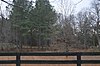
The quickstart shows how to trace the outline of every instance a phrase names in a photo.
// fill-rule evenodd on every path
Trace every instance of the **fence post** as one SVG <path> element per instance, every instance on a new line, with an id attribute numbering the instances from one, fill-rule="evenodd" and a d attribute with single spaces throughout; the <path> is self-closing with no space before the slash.
<path id="1" fill-rule="evenodd" d="M 16 66 L 20 66 L 20 53 L 17 53 L 16 56 Z"/>
<path id="2" fill-rule="evenodd" d="M 81 66 L 81 54 L 79 52 L 77 55 L 77 66 Z"/>

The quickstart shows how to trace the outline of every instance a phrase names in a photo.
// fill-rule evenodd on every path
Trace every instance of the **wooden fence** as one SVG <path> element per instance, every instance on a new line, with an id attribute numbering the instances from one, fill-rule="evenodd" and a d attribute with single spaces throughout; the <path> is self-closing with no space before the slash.
<path id="1" fill-rule="evenodd" d="M 100 52 L 39 52 L 25 53 L 20 53 L 9 52 L 5 53 L 0 53 L 0 56 L 16 56 L 16 60 L 0 60 L 0 64 L 16 64 L 16 66 L 20 66 L 22 64 L 77 64 L 77 66 L 81 66 L 81 64 L 100 64 L 100 59 L 98 60 L 82 60 L 81 57 L 84 56 L 100 56 Z M 21 57 L 22 56 L 75 56 L 78 58 L 75 60 L 21 60 L 20 56 Z"/>

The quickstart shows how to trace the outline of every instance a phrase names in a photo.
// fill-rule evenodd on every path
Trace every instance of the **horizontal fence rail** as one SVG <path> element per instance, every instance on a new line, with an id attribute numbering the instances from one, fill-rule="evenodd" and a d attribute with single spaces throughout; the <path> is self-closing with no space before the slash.
<path id="1" fill-rule="evenodd" d="M 16 66 L 20 66 L 20 64 L 77 64 L 77 66 L 81 66 L 81 64 L 100 64 L 100 59 L 98 60 L 82 60 L 81 57 L 84 56 L 100 56 L 100 52 L 39 52 L 25 53 L 17 53 L 10 52 L 6 53 L 0 53 L 0 56 L 16 56 L 16 60 L 0 60 L 0 64 L 16 64 Z M 21 60 L 20 57 L 23 56 L 75 56 L 78 58 L 75 60 L 33 60 L 35 59 L 31 60 Z"/>

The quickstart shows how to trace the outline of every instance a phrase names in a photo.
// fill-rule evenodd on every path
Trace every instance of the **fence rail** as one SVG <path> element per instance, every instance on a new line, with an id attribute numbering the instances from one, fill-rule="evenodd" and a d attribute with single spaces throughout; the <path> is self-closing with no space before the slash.
<path id="1" fill-rule="evenodd" d="M 81 57 L 84 56 L 100 56 L 100 52 L 40 52 L 26 53 L 13 53 L 10 52 L 6 53 L 0 53 L 0 56 L 16 56 L 16 60 L 0 60 L 0 64 L 16 64 L 16 66 L 20 66 L 20 64 L 77 64 L 77 66 L 81 66 L 81 64 L 100 64 L 100 59 L 98 60 L 82 60 Z M 75 56 L 78 58 L 75 60 L 66 60 L 68 59 L 64 60 L 21 60 L 20 57 L 23 56 Z"/>

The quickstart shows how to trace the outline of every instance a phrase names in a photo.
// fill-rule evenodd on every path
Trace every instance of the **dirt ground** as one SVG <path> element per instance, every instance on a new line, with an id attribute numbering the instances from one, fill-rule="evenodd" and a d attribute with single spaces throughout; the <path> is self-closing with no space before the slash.
<path id="1" fill-rule="evenodd" d="M 22 55 L 21 60 L 76 60 L 76 56 L 66 56 L 68 57 L 64 56 L 47 56 L 49 57 L 45 56 L 23 56 Z M 78 66 L 75 64 L 21 64 L 21 66 Z M 82 58 L 82 60 L 100 60 L 100 56 L 85 56 L 80 58 Z M 14 56 L 0 56 L 0 60 L 14 60 L 17 58 Z M 90 50 L 85 49 L 87 50 L 83 50 L 71 49 L 70 52 L 90 52 L 94 50 L 88 49 Z M 81 66 L 100 66 L 100 64 L 84 64 Z M 17 66 L 14 64 L 0 64 L 0 66 Z M 28 51 L 35 52 L 33 51 L 38 52 L 35 50 L 26 50 Z"/>
<path id="2" fill-rule="evenodd" d="M 45 59 L 50 60 L 76 60 L 76 57 L 71 57 L 73 56 L 68 57 L 62 56 L 64 57 L 58 56 L 51 56 L 47 57 L 43 56 L 39 57 L 41 56 L 23 56 L 22 55 L 21 60 L 43 60 L 41 59 L 47 60 Z M 69 65 L 65 64 L 32 64 L 34 65 L 30 64 L 21 64 L 21 66 L 78 66 L 73 64 L 67 64 Z M 90 56 L 86 57 L 82 57 L 83 60 L 87 60 L 85 59 L 90 60 L 100 60 L 100 56 Z M 14 55 L 13 57 L 9 56 L 4 57 L 6 56 L 2 56 L 1 58 L 0 56 L 0 60 L 15 60 L 15 59 Z M 83 64 L 85 65 L 81 65 L 84 66 L 100 66 L 100 64 Z M 1 64 L 0 66 L 17 66 L 15 64 L 11 64 L 9 65 L 5 64 Z"/>

